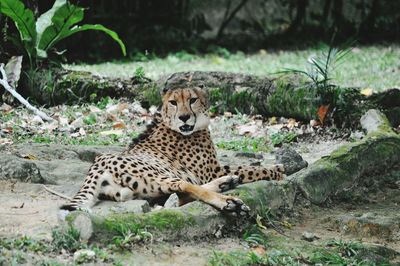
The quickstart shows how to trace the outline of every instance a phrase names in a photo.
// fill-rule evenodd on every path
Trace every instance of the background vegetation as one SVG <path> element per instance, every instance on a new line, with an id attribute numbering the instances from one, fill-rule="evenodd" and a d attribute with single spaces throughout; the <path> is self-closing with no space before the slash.
<path id="1" fill-rule="evenodd" d="M 218 46 L 234 51 L 251 52 L 267 48 L 296 48 L 307 47 L 318 42 L 329 42 L 333 32 L 337 33 L 337 43 L 350 39 L 356 39 L 362 44 L 382 42 L 398 42 L 400 31 L 400 2 L 387 0 L 354 0 L 350 1 L 336 0 L 242 0 L 205 1 L 191 0 L 123 0 L 117 1 L 92 0 L 88 1 L 70 1 L 86 8 L 83 23 L 102 24 L 116 31 L 125 42 L 130 58 L 140 60 L 148 54 L 165 55 L 171 52 L 185 50 L 191 53 L 218 51 Z M 57 50 L 62 51 L 68 48 L 68 58 L 72 60 L 97 61 L 121 56 L 118 45 L 98 32 L 88 32 L 74 36 L 57 46 Z M 9 36 L 15 31 L 14 25 L 5 17 L 0 16 L 0 23 L 2 44 L 0 48 L 0 59 L 15 54 L 15 49 Z M 24 3 L 34 11 L 35 15 L 41 14 L 51 8 L 54 0 L 35 1 L 25 0 Z"/>

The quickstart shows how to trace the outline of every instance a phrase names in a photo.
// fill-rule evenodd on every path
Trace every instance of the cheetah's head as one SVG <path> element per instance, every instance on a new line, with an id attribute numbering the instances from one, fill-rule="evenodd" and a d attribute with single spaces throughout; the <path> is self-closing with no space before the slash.
<path id="1" fill-rule="evenodd" d="M 201 88 L 186 88 L 184 89 L 179 89 L 169 90 L 163 95 L 162 116 L 163 122 L 167 124 L 172 129 L 183 135 L 189 135 L 197 131 L 208 128 L 209 123 L 208 110 L 206 94 Z"/>

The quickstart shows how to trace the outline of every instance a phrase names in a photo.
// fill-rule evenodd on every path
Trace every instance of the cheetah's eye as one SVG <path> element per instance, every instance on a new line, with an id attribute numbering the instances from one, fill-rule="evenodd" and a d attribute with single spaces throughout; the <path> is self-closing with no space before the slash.
<path id="1" fill-rule="evenodd" d="M 170 102 L 169 100 L 169 103 L 175 106 L 177 106 L 177 102 L 175 100 L 171 100 Z"/>
<path id="2" fill-rule="evenodd" d="M 199 98 L 191 98 L 190 100 L 190 104 L 194 104 L 198 99 Z"/>

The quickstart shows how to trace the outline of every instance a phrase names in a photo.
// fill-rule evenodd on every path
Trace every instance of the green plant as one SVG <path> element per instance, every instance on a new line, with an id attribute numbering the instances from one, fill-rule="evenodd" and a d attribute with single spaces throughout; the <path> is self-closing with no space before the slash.
<path id="1" fill-rule="evenodd" d="M 143 67 L 141 66 L 140 66 L 135 69 L 134 76 L 139 82 L 143 82 L 145 79 L 145 72 Z"/>
<path id="2" fill-rule="evenodd" d="M 270 148 L 267 144 L 266 139 L 262 137 L 252 138 L 246 137 L 242 138 L 238 140 L 222 141 L 217 142 L 216 145 L 218 148 L 223 149 L 236 151 L 247 152 L 255 152 L 268 151 L 271 149 Z"/>
<path id="3" fill-rule="evenodd" d="M 331 82 L 333 73 L 345 60 L 348 56 L 352 49 L 352 44 L 355 42 L 349 42 L 341 47 L 334 47 L 332 43 L 334 38 L 333 36 L 331 43 L 327 49 L 322 49 L 318 54 L 310 56 L 307 61 L 307 66 L 305 70 L 291 68 L 287 68 L 277 73 L 286 74 L 297 74 L 302 75 L 306 77 L 311 81 L 313 86 L 317 89 L 317 93 L 320 97 L 323 105 L 330 104 L 335 105 L 336 98 L 335 87 Z"/>
<path id="4" fill-rule="evenodd" d="M 270 140 L 273 145 L 276 146 L 282 145 L 284 143 L 290 143 L 296 140 L 297 136 L 297 134 L 293 132 L 278 132 L 280 133 L 275 133 L 270 136 Z"/>
<path id="5" fill-rule="evenodd" d="M 19 32 L 21 42 L 27 56 L 28 56 L 31 68 L 37 65 L 37 60 L 47 58 L 49 50 L 53 47 L 60 41 L 78 32 L 89 30 L 97 30 L 102 31 L 107 34 L 118 43 L 124 55 L 126 55 L 126 50 L 125 46 L 117 34 L 113 31 L 99 24 L 87 24 L 79 26 L 75 25 L 84 19 L 84 8 L 72 4 L 64 0 L 56 0 L 52 8 L 35 19 L 33 11 L 25 7 L 22 1 L 18 0 L 0 0 L 0 12 L 13 20 Z"/>
<path id="6" fill-rule="evenodd" d="M 117 225 L 115 229 L 118 234 L 118 235 L 113 238 L 113 244 L 117 247 L 121 249 L 126 249 L 130 248 L 133 244 L 144 241 L 152 241 L 153 237 L 151 233 L 142 228 L 141 228 L 135 224 L 127 224 L 121 223 Z"/>
<path id="7" fill-rule="evenodd" d="M 71 226 L 65 231 L 63 231 L 59 229 L 54 229 L 52 232 L 52 243 L 53 247 L 56 251 L 60 251 L 63 249 L 70 252 L 73 252 L 80 249 L 85 248 L 87 248 L 85 244 L 81 243 L 80 238 L 80 232 L 76 229 Z"/>

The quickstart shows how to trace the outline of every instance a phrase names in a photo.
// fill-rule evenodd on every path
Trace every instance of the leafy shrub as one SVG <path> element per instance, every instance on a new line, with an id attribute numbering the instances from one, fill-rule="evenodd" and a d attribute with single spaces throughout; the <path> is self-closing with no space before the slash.
<path id="1" fill-rule="evenodd" d="M 42 59 L 47 58 L 47 52 L 60 41 L 78 32 L 89 30 L 97 30 L 102 31 L 107 34 L 118 43 L 124 55 L 126 54 L 126 50 L 125 46 L 117 34 L 113 31 L 99 24 L 87 24 L 79 26 L 75 25 L 84 19 L 84 8 L 71 4 L 65 0 L 56 0 L 52 8 L 38 17 L 36 21 L 32 11 L 24 6 L 23 2 L 19 0 L 0 0 L 0 13 L 11 18 L 14 22 L 19 32 L 21 42 L 26 54 L 29 59 L 31 67 L 35 66 L 38 59 Z"/>

